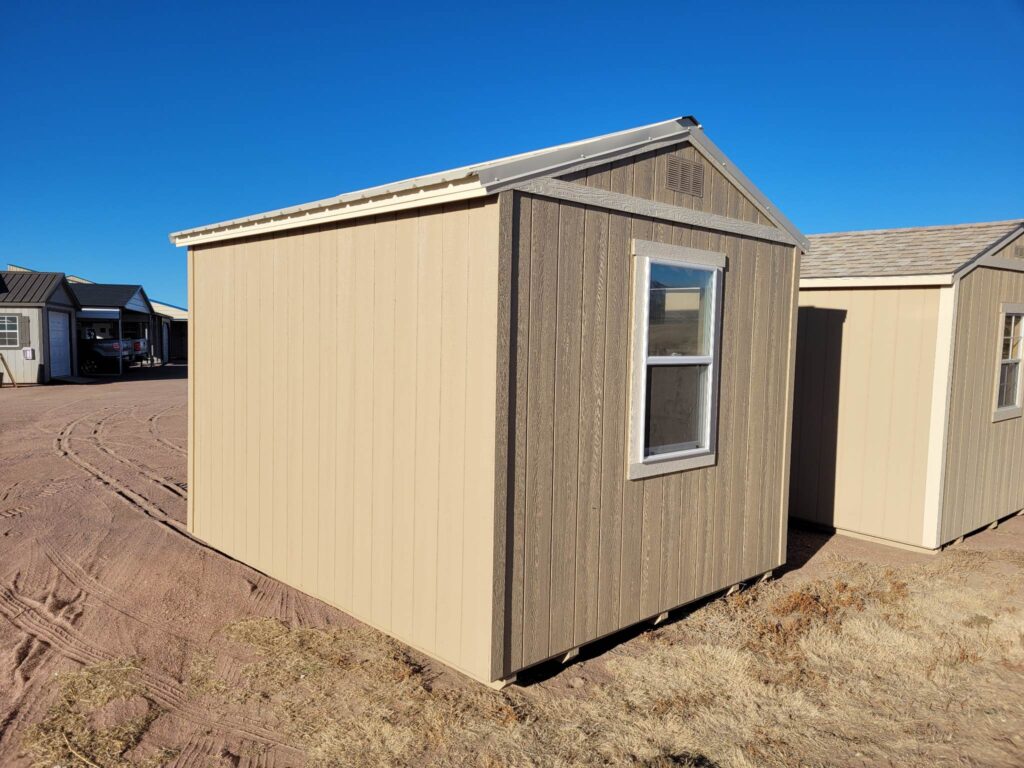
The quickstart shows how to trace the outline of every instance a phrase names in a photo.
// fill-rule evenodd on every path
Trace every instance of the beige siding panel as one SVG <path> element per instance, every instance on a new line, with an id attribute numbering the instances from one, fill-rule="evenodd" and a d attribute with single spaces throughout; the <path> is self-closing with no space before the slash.
<path id="1" fill-rule="evenodd" d="M 941 517 L 940 543 L 945 543 L 1024 508 L 1024 418 L 1015 418 L 993 423 L 995 387 L 1002 330 L 1000 306 L 1007 303 L 1024 303 L 1024 273 L 980 267 L 965 277 L 958 288 L 945 478 Z M 1011 256 L 1012 246 L 996 256 Z"/>
<path id="2" fill-rule="evenodd" d="M 591 209 L 579 213 L 579 207 L 524 195 L 518 201 L 520 232 L 515 256 L 517 309 L 512 353 L 520 364 L 515 391 L 517 433 L 510 465 L 516 489 L 511 531 L 523 537 L 523 556 L 513 555 L 508 648 L 505 675 L 779 565 L 779 551 L 783 461 L 768 461 L 768 455 L 786 449 L 790 433 L 784 420 L 790 384 L 789 325 L 796 262 L 791 248 L 702 232 L 679 225 Z M 723 288 L 729 350 L 723 350 L 720 411 L 737 415 L 720 420 L 718 466 L 636 481 L 625 480 L 628 413 L 631 272 L 630 241 L 633 237 L 723 250 L 730 261 Z M 628 163 L 611 166 L 592 183 L 643 196 L 653 195 L 657 166 Z M 754 482 L 750 473 L 759 466 L 761 475 Z M 764 346 L 754 351 L 752 335 Z"/>
<path id="3" fill-rule="evenodd" d="M 190 343 L 192 431 L 191 529 L 213 546 L 342 609 L 480 679 L 489 679 L 493 534 L 497 275 L 497 204 L 490 200 L 193 249 L 190 277 L 193 338 Z M 298 358 L 290 365 L 273 365 L 244 351 L 268 340 Z"/>
<path id="4" fill-rule="evenodd" d="M 45 379 L 45 369 L 43 363 L 43 342 L 44 338 L 43 311 L 37 308 L 13 307 L 0 307 L 0 314 L 9 315 L 16 315 L 27 320 L 29 324 L 29 346 L 35 349 L 35 360 L 25 360 L 21 347 L 0 350 L 17 384 L 30 384 L 43 383 Z M 0 379 L 6 387 L 12 385 L 6 370 L 0 365 Z M 71 332 L 74 333 L 74 325 L 72 321 Z"/>
<path id="5" fill-rule="evenodd" d="M 417 306 L 417 367 L 415 444 L 417 459 L 414 474 L 414 499 L 415 535 L 413 559 L 414 583 L 412 636 L 416 644 L 428 648 L 436 647 L 437 561 L 440 469 L 439 450 L 440 426 L 442 417 L 441 386 L 441 320 L 443 247 L 442 222 L 444 214 L 436 210 L 419 216 L 417 268 L 419 294 L 421 298 Z"/>
<path id="6" fill-rule="evenodd" d="M 936 344 L 941 288 L 801 290 L 790 499 L 792 515 L 818 524 L 917 546 L 927 546 L 922 536 Z"/>

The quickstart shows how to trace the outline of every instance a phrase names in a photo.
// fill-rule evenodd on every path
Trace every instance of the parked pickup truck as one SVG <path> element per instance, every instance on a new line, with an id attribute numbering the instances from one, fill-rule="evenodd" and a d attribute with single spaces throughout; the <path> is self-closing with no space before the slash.
<path id="1" fill-rule="evenodd" d="M 134 361 L 142 360 L 149 356 L 149 339 L 145 338 L 136 338 L 126 340 L 130 345 L 130 358 Z"/>
<path id="2" fill-rule="evenodd" d="M 133 349 L 132 342 L 138 340 L 124 339 L 81 339 L 79 345 L 79 370 L 84 375 L 89 375 L 101 372 L 115 372 L 119 366 L 117 362 L 119 357 L 126 362 L 131 360 Z"/>

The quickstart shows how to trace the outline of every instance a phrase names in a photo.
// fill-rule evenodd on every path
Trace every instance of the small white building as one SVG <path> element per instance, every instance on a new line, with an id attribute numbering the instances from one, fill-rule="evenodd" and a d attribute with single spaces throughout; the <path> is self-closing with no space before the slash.
<path id="1" fill-rule="evenodd" d="M 62 272 L 47 272 L 0 271 L 0 352 L 6 365 L 0 364 L 0 382 L 8 385 L 12 376 L 15 383 L 22 384 L 47 383 L 50 379 L 73 375 L 77 352 L 74 332 L 76 311 L 80 308 Z"/>

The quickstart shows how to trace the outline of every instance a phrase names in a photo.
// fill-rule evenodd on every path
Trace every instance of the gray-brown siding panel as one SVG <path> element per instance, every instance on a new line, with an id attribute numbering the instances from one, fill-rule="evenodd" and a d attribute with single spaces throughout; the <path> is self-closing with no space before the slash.
<path id="1" fill-rule="evenodd" d="M 980 267 L 967 275 L 959 285 L 947 444 L 947 456 L 941 519 L 941 542 L 945 543 L 1007 515 L 1024 508 L 1024 418 L 1015 418 L 993 423 L 995 380 L 1002 332 L 1000 306 L 1005 303 L 1024 303 L 1024 273 Z"/>
<path id="2" fill-rule="evenodd" d="M 672 146 L 568 174 L 563 179 L 596 188 L 631 194 L 641 198 L 702 212 L 719 215 L 768 226 L 774 226 L 731 181 L 687 143 Z M 669 155 L 700 164 L 704 169 L 704 188 L 702 197 L 675 191 L 667 186 L 667 167 Z M 635 189 L 615 189 L 614 178 L 619 168 L 629 165 L 643 183 Z"/>
<path id="3" fill-rule="evenodd" d="M 779 565 L 784 460 L 788 437 L 786 415 L 790 386 L 790 333 L 796 260 L 791 247 L 691 229 L 685 226 L 521 195 L 516 204 L 519 233 L 513 265 L 515 306 L 510 359 L 516 359 L 514 437 L 509 446 L 513 510 L 508 521 L 512 561 L 505 675 Z M 717 466 L 634 481 L 626 480 L 630 335 L 631 237 L 723 251 L 729 259 L 724 285 L 723 353 Z M 654 170 L 619 164 L 607 176 L 608 189 L 642 195 L 653 190 Z"/>

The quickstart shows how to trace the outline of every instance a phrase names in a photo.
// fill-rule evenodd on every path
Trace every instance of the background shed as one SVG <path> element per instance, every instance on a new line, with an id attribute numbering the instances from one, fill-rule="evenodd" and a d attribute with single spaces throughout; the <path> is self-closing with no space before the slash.
<path id="1" fill-rule="evenodd" d="M 519 670 L 774 568 L 784 561 L 797 267 L 804 238 L 687 117 L 611 135 L 410 180 L 291 208 L 174 233 L 171 241 L 189 247 L 190 367 L 189 529 L 216 547 L 341 608 L 483 681 L 507 679 Z M 675 325 L 695 349 L 652 353 L 646 335 L 652 322 Z M 245 350 L 268 343 L 288 356 L 274 366 Z M 699 291 L 699 302 L 680 294 L 647 303 L 650 291 Z M 680 284 L 651 279 L 655 266 Z M 672 417 L 654 418 L 652 401 Z M 252 305 L 274 308 L 253 316 Z"/>
<path id="2" fill-rule="evenodd" d="M 46 383 L 55 377 L 70 376 L 75 372 L 77 347 L 74 331 L 74 318 L 78 305 L 62 273 L 42 272 L 0 271 L 0 351 L 12 373 L 16 383 Z M 0 366 L 0 380 L 9 383 L 6 369 Z"/>
<path id="3" fill-rule="evenodd" d="M 1014 319 L 1024 312 L 1024 225 L 1017 220 L 964 225 L 814 235 L 801 267 L 799 331 L 790 515 L 827 527 L 910 546 L 933 549 L 1024 508 L 1024 421 L 1021 417 L 1020 342 Z"/>

